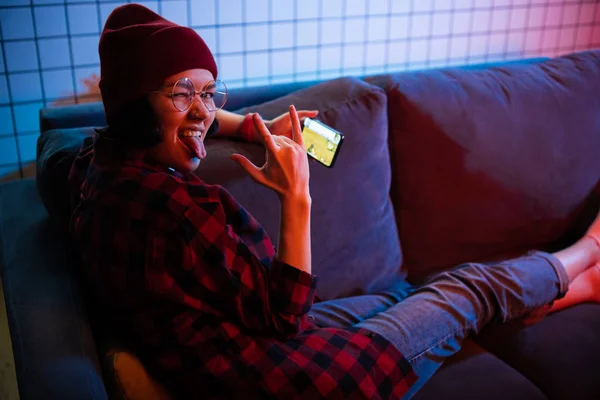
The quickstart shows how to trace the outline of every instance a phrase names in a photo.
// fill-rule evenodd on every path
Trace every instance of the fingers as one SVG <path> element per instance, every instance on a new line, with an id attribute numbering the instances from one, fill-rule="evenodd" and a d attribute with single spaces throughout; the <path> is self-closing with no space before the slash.
<path id="1" fill-rule="evenodd" d="M 261 184 L 263 179 L 262 171 L 248 159 L 244 156 L 239 154 L 232 154 L 229 158 L 239 164 L 251 177 L 255 181 Z"/>
<path id="2" fill-rule="evenodd" d="M 274 134 L 273 139 L 278 146 L 281 147 L 288 147 L 294 144 L 295 144 L 293 140 L 285 136 L 279 135 L 275 135 Z"/>
<path id="3" fill-rule="evenodd" d="M 252 117 L 255 129 L 258 133 L 259 140 L 262 142 L 267 150 L 272 153 L 276 151 L 277 145 L 274 140 L 273 137 L 269 131 L 261 117 L 255 113 Z"/>
<path id="4" fill-rule="evenodd" d="M 303 119 L 307 117 L 309 118 L 313 118 L 317 116 L 319 112 L 318 110 L 301 110 L 297 112 L 300 119 Z"/>
<path id="5" fill-rule="evenodd" d="M 318 110 L 301 110 L 297 112 L 300 122 L 300 126 L 302 127 L 304 126 L 304 122 L 306 118 L 314 118 L 318 116 L 319 112 Z"/>
<path id="6" fill-rule="evenodd" d="M 292 104 L 289 108 L 290 115 L 292 128 L 292 139 L 297 143 L 304 146 L 303 138 L 302 134 L 302 130 L 298 113 Z"/>

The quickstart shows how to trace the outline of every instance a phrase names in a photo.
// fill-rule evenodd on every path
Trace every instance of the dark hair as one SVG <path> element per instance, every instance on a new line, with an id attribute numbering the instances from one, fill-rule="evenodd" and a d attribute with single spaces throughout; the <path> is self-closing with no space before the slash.
<path id="1" fill-rule="evenodd" d="M 161 130 L 153 110 L 146 95 L 123 106 L 113 118 L 111 124 L 106 127 L 96 130 L 100 137 L 114 139 L 118 140 L 124 148 L 130 149 L 135 148 L 149 148 L 154 146 L 162 141 L 162 135 Z M 215 118 L 208 130 L 206 138 L 213 136 L 218 132 L 219 126 L 219 121 Z"/>

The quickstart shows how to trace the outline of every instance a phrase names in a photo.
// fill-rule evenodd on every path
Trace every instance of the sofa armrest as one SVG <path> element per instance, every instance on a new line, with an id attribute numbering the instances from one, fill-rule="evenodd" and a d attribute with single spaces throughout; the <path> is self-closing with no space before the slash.
<path id="1" fill-rule="evenodd" d="M 66 106 L 43 108 L 40 111 L 40 133 L 53 129 L 58 129 L 93 126 L 99 127 L 107 125 L 106 123 L 103 106 L 101 102 L 93 102 Z"/>
<path id="2" fill-rule="evenodd" d="M 38 195 L 34 181 L 29 179 L 0 184 L 0 275 L 2 279 L 20 396 L 21 400 L 36 399 L 107 399 L 97 356 L 96 348 L 82 299 L 76 280 L 68 271 L 69 255 L 67 243 L 51 223 Z"/>

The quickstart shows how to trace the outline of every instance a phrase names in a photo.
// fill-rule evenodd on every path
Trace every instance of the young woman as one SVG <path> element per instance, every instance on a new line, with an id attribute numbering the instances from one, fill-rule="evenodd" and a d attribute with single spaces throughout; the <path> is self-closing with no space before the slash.
<path id="1" fill-rule="evenodd" d="M 527 316 L 566 294 L 570 280 L 597 291 L 598 270 L 594 267 L 600 260 L 600 222 L 596 221 L 587 236 L 571 247 L 555 254 L 538 252 L 494 265 L 467 264 L 439 275 L 420 288 L 394 287 L 383 293 L 313 304 L 317 282 L 311 271 L 309 167 L 301 136 L 300 117 L 316 115 L 308 111 L 298 113 L 291 105 L 289 113 L 266 123 L 257 115 L 240 116 L 220 110 L 226 99 L 226 87 L 218 80 L 215 60 L 203 41 L 193 30 L 173 24 L 140 5 L 129 4 L 116 9 L 108 18 L 100 40 L 101 88 L 108 126 L 84 146 L 72 169 L 71 178 L 78 200 L 72 215 L 71 229 L 80 246 L 84 270 L 91 289 L 129 345 L 152 372 L 176 398 L 305 398 L 409 398 L 435 371 L 447 357 L 458 351 L 464 338 L 481 330 L 488 323 Z M 206 155 L 204 140 L 210 135 L 235 136 L 264 143 L 268 161 L 259 168 L 240 154 L 231 157 L 258 183 L 276 191 L 281 205 L 280 241 L 277 252 L 260 224 L 221 186 L 207 185 L 192 174 Z M 582 291 L 569 292 L 565 300 L 590 301 L 594 295 Z"/>

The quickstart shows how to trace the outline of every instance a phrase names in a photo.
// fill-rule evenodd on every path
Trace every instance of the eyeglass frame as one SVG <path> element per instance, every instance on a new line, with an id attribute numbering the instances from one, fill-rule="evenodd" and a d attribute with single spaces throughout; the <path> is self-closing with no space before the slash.
<path id="1" fill-rule="evenodd" d="M 174 107 L 177 111 L 184 112 L 188 111 L 191 107 L 194 101 L 197 97 L 197 95 L 202 95 L 207 93 L 206 88 L 208 86 L 212 83 L 221 82 L 225 88 L 225 99 L 221 107 L 214 110 L 212 110 L 206 105 L 201 96 L 200 101 L 206 109 L 210 112 L 216 112 L 224 107 L 227 101 L 228 97 L 228 89 L 224 81 L 218 79 L 212 80 L 208 82 L 203 86 L 201 91 L 197 91 L 196 87 L 191 79 L 187 77 L 179 78 L 173 85 L 163 85 L 162 88 L 171 87 L 171 92 L 169 93 L 162 90 L 156 90 L 152 92 L 166 94 L 170 98 L 172 103 Z M 192 100 L 186 109 L 180 110 L 175 104 L 175 97 L 173 91 L 177 84 L 183 80 L 188 80 L 192 86 Z"/>

